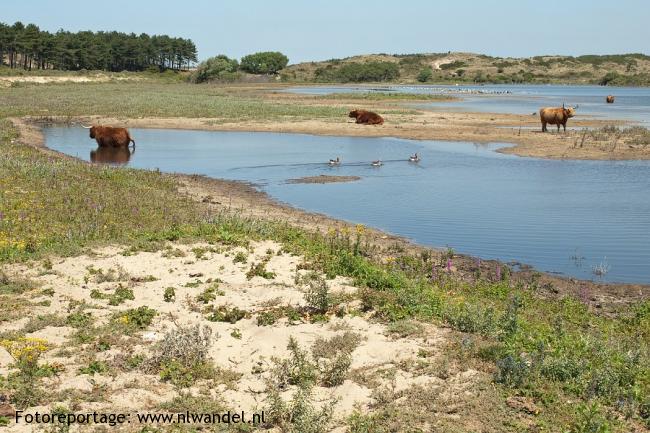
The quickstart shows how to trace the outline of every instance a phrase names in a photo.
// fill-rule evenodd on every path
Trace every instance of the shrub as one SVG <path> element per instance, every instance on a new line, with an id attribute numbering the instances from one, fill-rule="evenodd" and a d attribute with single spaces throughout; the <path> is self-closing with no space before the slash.
<path id="1" fill-rule="evenodd" d="M 207 81 L 219 79 L 226 76 L 225 74 L 231 74 L 236 72 L 239 66 L 236 59 L 231 59 L 224 55 L 220 55 L 210 58 L 199 64 L 196 70 L 190 77 L 190 81 L 196 83 L 201 83 Z"/>
<path id="2" fill-rule="evenodd" d="M 602 86 L 606 86 L 610 84 L 619 78 L 619 74 L 616 72 L 608 72 L 606 75 L 601 78 L 598 84 Z"/>
<path id="3" fill-rule="evenodd" d="M 495 375 L 495 381 L 511 387 L 520 387 L 525 382 L 529 375 L 530 372 L 529 363 L 517 356 L 507 355 L 496 362 L 498 370 Z"/>
<path id="4" fill-rule="evenodd" d="M 175 288 L 173 287 L 167 287 L 164 292 L 163 298 L 165 302 L 174 302 L 176 298 Z"/>
<path id="5" fill-rule="evenodd" d="M 279 52 L 260 52 L 244 56 L 241 60 L 241 64 L 240 66 L 241 70 L 254 74 L 276 74 L 288 64 L 288 58 L 283 54 Z"/>
<path id="6" fill-rule="evenodd" d="M 101 361 L 94 360 L 89 363 L 87 367 L 81 367 L 78 373 L 91 375 L 104 373 L 108 371 L 108 367 L 105 362 Z"/>
<path id="7" fill-rule="evenodd" d="M 468 66 L 465 62 L 461 61 L 456 61 L 452 62 L 443 64 L 440 65 L 440 69 L 445 70 L 449 70 L 461 68 Z"/>
<path id="8" fill-rule="evenodd" d="M 317 313 L 324 314 L 328 312 L 332 304 L 332 298 L 329 292 L 329 288 L 324 278 L 316 274 L 312 274 L 317 278 L 313 278 L 308 281 L 308 287 L 304 297 L 308 307 Z"/>
<path id="9" fill-rule="evenodd" d="M 433 72 L 430 66 L 421 70 L 418 75 L 417 78 L 418 81 L 424 83 L 430 80 L 433 76 Z"/>
<path id="10" fill-rule="evenodd" d="M 347 375 L 347 373 L 351 365 L 352 359 L 350 353 L 343 352 L 338 354 L 334 359 L 326 362 L 320 367 L 321 384 L 326 387 L 332 387 L 342 385 Z"/>
<path id="11" fill-rule="evenodd" d="M 266 270 L 266 266 L 267 260 L 263 260 L 262 262 L 256 263 L 251 264 L 249 271 L 246 274 L 246 278 L 249 280 L 256 276 L 261 277 L 265 279 L 271 279 L 275 278 L 276 274 L 272 272 Z"/>
<path id="12" fill-rule="evenodd" d="M 236 253 L 233 259 L 233 263 L 246 263 L 247 259 L 247 255 L 244 252 L 240 251 Z"/>
<path id="13" fill-rule="evenodd" d="M 247 316 L 247 312 L 236 307 L 230 308 L 226 306 L 221 306 L 214 309 L 210 315 L 206 317 L 208 321 L 217 322 L 225 322 L 233 324 Z"/>
<path id="14" fill-rule="evenodd" d="M 125 334 L 130 334 L 136 331 L 145 329 L 146 327 L 150 325 L 157 313 L 155 310 L 145 306 L 143 306 L 136 309 L 130 309 L 123 312 L 119 313 L 113 317 L 113 323 L 119 326 Z"/>
<path id="15" fill-rule="evenodd" d="M 300 433 L 319 433 L 329 431 L 328 427 L 331 421 L 335 401 L 330 400 L 317 409 L 312 402 L 312 389 L 319 375 L 318 366 L 309 360 L 308 353 L 300 348 L 295 340 L 291 336 L 288 347 L 291 353 L 289 358 L 281 361 L 276 360 L 276 368 L 272 377 L 267 384 L 267 400 L 268 406 L 265 411 L 268 415 L 268 420 L 271 425 L 278 426 L 283 432 Z M 285 389 L 288 384 L 296 385 L 297 389 L 290 402 L 285 402 L 279 392 Z M 340 368 L 334 368 L 330 378 L 334 383 L 340 381 Z"/>
<path id="16" fill-rule="evenodd" d="M 91 325 L 93 321 L 91 313 L 86 313 L 81 311 L 77 311 L 68 315 L 66 319 L 66 324 L 72 327 L 77 328 L 86 328 Z"/>
<path id="17" fill-rule="evenodd" d="M 301 316 L 300 311 L 295 308 L 291 306 L 281 306 L 276 308 L 275 308 L 259 313 L 256 320 L 258 326 L 268 326 L 276 323 L 279 319 L 283 317 L 287 317 L 291 321 L 296 321 L 300 320 Z"/>
<path id="18" fill-rule="evenodd" d="M 6 294 L 9 295 L 13 295 L 20 294 L 34 287 L 32 282 L 23 279 L 11 278 L 6 274 L 2 271 L 0 271 L 0 295 Z"/>
<path id="19" fill-rule="evenodd" d="M 346 82 L 373 82 L 390 81 L 399 78 L 399 66 L 391 62 L 377 62 L 359 63 L 354 62 L 345 64 L 339 68 L 320 68 L 315 71 L 315 77 L 317 81 Z"/>
<path id="20" fill-rule="evenodd" d="M 115 290 L 113 294 L 106 294 L 96 289 L 92 289 L 90 296 L 94 299 L 108 299 L 108 303 L 112 306 L 116 306 L 121 304 L 127 300 L 134 300 L 135 298 L 132 289 L 124 287 L 120 284 Z"/>
<path id="21" fill-rule="evenodd" d="M 41 355 L 50 348 L 45 340 L 35 338 L 23 337 L 11 340 L 0 340 L 0 347 L 5 348 L 15 362 L 14 366 L 19 370 L 9 374 L 5 384 L 3 379 L 0 375 L 0 389 L 6 389 L 11 390 L 11 400 L 19 408 L 23 408 L 36 405 L 40 402 L 43 396 L 42 390 L 38 382 L 37 377 L 43 375 L 39 373 L 38 361 Z"/>
<path id="22" fill-rule="evenodd" d="M 268 414 L 268 420 L 271 425 L 278 426 L 282 432 L 291 433 L 324 433 L 330 431 L 329 426 L 331 422 L 333 413 L 334 401 L 330 401 L 322 405 L 318 410 L 312 402 L 312 386 L 298 388 L 292 397 L 291 401 L 285 402 L 282 398 L 278 388 L 270 386 L 268 392 L 267 403 L 268 405 L 264 412 Z"/>
<path id="23" fill-rule="evenodd" d="M 318 375 L 318 366 L 310 360 L 308 352 L 300 348 L 296 340 L 291 336 L 287 348 L 290 352 L 290 358 L 276 362 L 275 374 L 281 387 L 288 385 L 295 385 L 306 388 L 312 385 L 317 381 Z"/>
<path id="24" fill-rule="evenodd" d="M 164 337 L 153 349 L 154 355 L 145 362 L 143 368 L 147 371 L 159 372 L 162 380 L 181 386 L 191 386 L 196 379 L 213 377 L 215 371 L 208 360 L 208 351 L 210 346 L 212 333 L 211 329 L 206 326 L 195 325 L 186 327 L 181 326 L 170 331 Z"/>

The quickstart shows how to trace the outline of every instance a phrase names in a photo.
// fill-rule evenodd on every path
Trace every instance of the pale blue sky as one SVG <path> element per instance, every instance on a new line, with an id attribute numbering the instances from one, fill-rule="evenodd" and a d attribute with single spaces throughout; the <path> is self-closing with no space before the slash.
<path id="1" fill-rule="evenodd" d="M 650 53 L 650 3 L 646 0 L 483 0 L 450 0 L 446 1 L 406 0 L 395 1 L 379 0 L 187 0 L 110 0 L 106 1 L 58 0 L 0 0 L 0 22 L 10 23 L 19 20 L 25 23 L 32 22 L 47 30 L 116 30 L 126 32 L 160 34 L 190 38 L 196 43 L 200 59 L 223 53 L 237 58 L 255 51 L 278 50 L 287 54 L 291 63 L 310 60 L 320 60 L 366 53 L 399 53 L 468 51 L 500 56 L 528 56 L 544 54 L 602 54 L 636 52 Z"/>

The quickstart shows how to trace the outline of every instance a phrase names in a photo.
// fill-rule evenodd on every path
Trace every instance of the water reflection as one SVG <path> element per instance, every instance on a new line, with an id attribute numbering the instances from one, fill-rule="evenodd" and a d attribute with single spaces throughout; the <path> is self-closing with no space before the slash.
<path id="1" fill-rule="evenodd" d="M 128 147 L 119 147 L 99 146 L 98 148 L 90 151 L 90 161 L 94 163 L 98 163 L 116 165 L 124 165 L 129 162 L 132 154 L 135 153 L 135 148 L 132 152 Z"/>

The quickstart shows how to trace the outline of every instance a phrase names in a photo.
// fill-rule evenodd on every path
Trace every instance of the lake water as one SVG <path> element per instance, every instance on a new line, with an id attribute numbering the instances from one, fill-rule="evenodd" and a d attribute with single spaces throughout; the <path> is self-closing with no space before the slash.
<path id="1" fill-rule="evenodd" d="M 591 268 L 604 262 L 611 268 L 602 280 L 624 282 L 650 282 L 650 161 L 562 161 L 525 158 L 494 152 L 500 145 L 476 145 L 469 143 L 407 140 L 392 138 L 328 137 L 294 134 L 132 129 L 131 134 L 137 142 L 137 151 L 130 157 L 129 166 L 173 172 L 194 173 L 220 178 L 251 181 L 275 198 L 300 208 L 375 227 L 409 238 L 419 243 L 437 247 L 449 246 L 460 252 L 482 257 L 527 263 L 538 269 L 588 279 L 597 279 Z M 95 144 L 83 128 L 50 127 L 44 129 L 47 146 L 88 161 Z M 331 184 L 286 184 L 287 179 L 321 174 L 362 176 L 358 182 Z M 423 158 L 419 164 L 408 163 L 407 156 L 417 151 Z M 338 167 L 329 167 L 326 162 L 338 155 L 344 163 Z M 381 167 L 371 167 L 369 161 L 381 158 L 386 164 Z"/>
<path id="2" fill-rule="evenodd" d="M 421 86 L 330 86 L 289 88 L 285 91 L 296 93 L 319 95 L 334 93 L 367 92 L 391 92 L 433 94 L 449 94 L 462 98 L 456 101 L 415 104 L 420 108 L 460 111 L 525 114 L 537 113 L 540 107 L 569 105 L 573 106 L 578 105 L 577 116 L 585 115 L 602 120 L 611 119 L 624 119 L 650 126 L 650 87 L 620 87 L 553 85 L 477 85 L 467 86 L 423 85 Z M 616 95 L 615 104 L 606 104 L 605 97 L 610 94 Z M 473 92 L 483 92 L 477 95 Z"/>

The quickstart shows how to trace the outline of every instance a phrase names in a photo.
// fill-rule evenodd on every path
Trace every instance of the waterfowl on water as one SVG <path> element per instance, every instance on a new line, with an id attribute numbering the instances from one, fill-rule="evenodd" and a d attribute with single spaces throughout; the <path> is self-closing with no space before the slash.
<path id="1" fill-rule="evenodd" d="M 335 158 L 337 159 L 330 159 L 329 161 L 329 165 L 340 165 L 341 162 L 339 157 Z"/>
<path id="2" fill-rule="evenodd" d="M 373 161 L 372 160 L 371 165 L 376 167 L 384 165 L 383 164 L 381 160 L 375 160 L 377 161 Z"/>
<path id="3" fill-rule="evenodd" d="M 418 162 L 420 161 L 420 157 L 419 157 L 418 153 L 414 153 L 416 154 L 409 156 L 409 161 L 412 162 Z"/>

